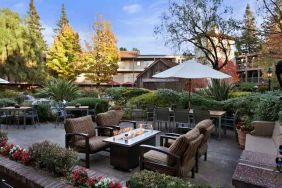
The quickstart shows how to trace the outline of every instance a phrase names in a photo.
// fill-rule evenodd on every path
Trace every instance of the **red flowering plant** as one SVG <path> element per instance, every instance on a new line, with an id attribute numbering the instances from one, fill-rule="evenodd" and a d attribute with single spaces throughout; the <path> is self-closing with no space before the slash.
<path id="1" fill-rule="evenodd" d="M 5 146 L 8 140 L 7 133 L 1 130 L 0 131 L 0 147 L 1 147 Z"/>
<path id="2" fill-rule="evenodd" d="M 71 184 L 78 187 L 89 187 L 87 186 L 88 182 L 88 176 L 87 172 L 85 168 L 79 168 L 81 169 L 76 169 L 72 170 L 72 171 L 68 178 Z"/>
<path id="3" fill-rule="evenodd" d="M 4 146 L 0 147 L 0 153 L 2 156 L 6 156 L 7 157 L 9 155 L 10 151 L 13 147 L 15 145 L 11 144 L 10 144 L 6 142 Z"/>
<path id="4" fill-rule="evenodd" d="M 15 145 L 10 149 L 9 156 L 9 157 L 11 160 L 20 161 L 21 159 L 22 154 L 23 150 L 19 145 Z"/>
<path id="5" fill-rule="evenodd" d="M 85 168 L 79 168 L 81 169 L 76 169 L 72 170 L 68 177 L 69 182 L 74 186 L 77 187 L 99 188 L 122 188 L 122 184 L 113 180 L 109 178 L 104 178 L 100 176 L 95 178 L 93 177 L 89 177 Z"/>

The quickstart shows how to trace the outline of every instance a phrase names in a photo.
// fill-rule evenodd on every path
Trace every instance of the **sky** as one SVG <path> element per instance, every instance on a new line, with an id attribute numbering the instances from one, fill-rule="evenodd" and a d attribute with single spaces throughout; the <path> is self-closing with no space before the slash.
<path id="1" fill-rule="evenodd" d="M 141 52 L 141 54 L 177 54 L 178 51 L 164 45 L 162 37 L 154 35 L 154 28 L 159 24 L 162 13 L 168 9 L 169 0 L 34 0 L 38 12 L 41 18 L 41 23 L 45 29 L 43 32 L 45 39 L 48 45 L 52 44 L 54 36 L 54 32 L 53 31 L 60 16 L 61 5 L 64 3 L 70 23 L 76 32 L 78 32 L 80 36 L 81 44 L 84 44 L 84 41 L 89 41 L 93 22 L 98 15 L 101 15 L 112 24 L 112 31 L 116 34 L 118 42 L 118 47 L 126 47 L 127 49 L 138 48 Z M 235 18 L 242 19 L 248 2 L 251 6 L 254 12 L 257 9 L 256 0 L 224 0 L 224 4 L 232 7 L 233 9 Z M 0 8 L 9 8 L 23 16 L 25 15 L 28 9 L 29 0 L 0 0 Z"/>

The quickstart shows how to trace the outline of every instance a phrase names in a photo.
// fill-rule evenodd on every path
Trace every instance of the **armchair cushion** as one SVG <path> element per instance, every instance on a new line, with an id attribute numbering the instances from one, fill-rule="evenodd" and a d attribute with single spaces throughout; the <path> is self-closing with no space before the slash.
<path id="1" fill-rule="evenodd" d="M 91 137 L 89 140 L 90 152 L 95 152 L 100 150 L 108 146 L 108 143 L 102 141 L 108 137 L 98 136 L 96 137 Z M 85 140 L 83 139 L 84 140 L 79 140 L 74 143 L 74 148 L 75 146 L 78 150 L 82 149 L 80 150 L 84 150 L 86 149 Z"/>
<path id="2" fill-rule="evenodd" d="M 119 110 L 110 110 L 108 111 L 103 113 L 99 113 L 96 118 L 96 123 L 100 126 L 109 126 L 118 125 L 120 121 L 121 120 L 123 115 L 123 111 Z"/>
<path id="3" fill-rule="evenodd" d="M 273 133 L 274 126 L 274 122 L 266 121 L 254 121 L 253 120 L 252 125 L 254 128 L 254 129 L 251 133 L 251 135 L 255 136 L 272 137 Z"/>
<path id="4" fill-rule="evenodd" d="M 203 120 L 198 123 L 195 127 L 197 127 L 200 131 L 201 134 L 205 134 L 206 130 L 207 132 L 208 126 L 209 128 L 212 124 L 213 126 L 213 124 L 212 120 L 208 119 L 204 120 Z"/>
<path id="5" fill-rule="evenodd" d="M 180 135 L 182 136 L 178 137 L 168 149 L 169 152 L 181 157 L 187 148 L 188 144 L 188 142 L 185 136 L 186 135 Z M 175 163 L 176 162 L 174 158 L 168 156 L 167 158 L 167 162 L 169 166 L 173 166 Z"/>
<path id="6" fill-rule="evenodd" d="M 88 134 L 89 137 L 95 136 L 96 134 L 95 126 L 92 120 L 92 117 L 90 116 L 85 116 L 83 117 L 67 119 L 64 125 L 66 133 L 81 133 Z M 73 141 L 76 141 L 84 139 L 82 138 L 84 137 L 76 136 L 75 136 Z"/>
<path id="7" fill-rule="evenodd" d="M 149 160 L 156 163 L 164 165 L 168 164 L 167 163 L 167 155 L 163 153 L 153 150 L 151 150 L 149 151 L 144 154 L 144 158 L 147 160 Z M 162 147 L 157 147 L 160 148 L 163 150 L 168 150 L 168 148 Z"/>

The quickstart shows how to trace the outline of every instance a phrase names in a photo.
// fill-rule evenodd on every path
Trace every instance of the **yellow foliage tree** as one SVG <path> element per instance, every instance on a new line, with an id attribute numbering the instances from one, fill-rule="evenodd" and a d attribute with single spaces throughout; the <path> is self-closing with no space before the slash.
<path id="1" fill-rule="evenodd" d="M 75 32 L 69 24 L 64 24 L 62 28 L 56 37 L 53 44 L 52 45 L 48 52 L 47 61 L 47 65 L 51 73 L 56 77 L 67 80 L 75 80 L 76 76 L 80 74 L 81 72 L 81 48 L 79 42 L 79 37 L 78 33 Z"/>
<path id="2" fill-rule="evenodd" d="M 94 23 L 93 28 L 93 32 L 91 38 L 91 44 L 86 43 L 87 51 L 84 55 L 84 59 L 85 65 L 84 64 L 86 79 L 90 80 L 98 85 L 109 82 L 112 78 L 112 75 L 116 74 L 118 68 L 119 52 L 118 54 L 117 42 L 116 38 L 114 34 L 111 30 L 111 24 L 109 23 L 100 16 Z"/>

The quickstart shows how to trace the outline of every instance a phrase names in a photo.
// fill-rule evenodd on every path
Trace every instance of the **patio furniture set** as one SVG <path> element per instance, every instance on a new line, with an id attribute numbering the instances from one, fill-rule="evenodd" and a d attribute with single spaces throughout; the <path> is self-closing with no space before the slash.
<path id="1" fill-rule="evenodd" d="M 26 128 L 27 120 L 30 119 L 32 124 L 36 127 L 36 123 L 39 123 L 39 119 L 37 111 L 34 108 L 30 107 L 11 106 L 9 107 L 4 107 L 0 108 L 0 115 L 1 113 L 0 120 L 0 126 L 5 123 L 7 129 L 9 124 L 17 124 L 19 128 L 21 122 L 23 123 L 23 127 L 24 129 Z"/>
<path id="2" fill-rule="evenodd" d="M 122 115 L 122 110 L 110 110 L 110 111 L 96 115 L 96 124 L 93 123 L 91 116 L 86 116 L 78 118 L 68 118 L 64 124 L 66 133 L 65 142 L 67 148 L 72 148 L 81 153 L 85 153 L 85 165 L 88 169 L 90 165 L 89 159 L 89 155 L 101 151 L 106 151 L 110 152 L 110 162 L 112 166 L 118 169 L 129 171 L 140 165 L 140 169 L 148 169 L 176 176 L 186 176 L 191 170 L 193 178 L 198 170 L 198 158 L 203 155 L 207 158 L 208 139 L 214 127 L 213 120 L 204 120 L 200 122 L 193 128 L 187 128 L 188 132 L 184 134 L 168 133 L 160 136 L 161 147 L 156 147 L 156 135 L 161 132 L 152 128 L 144 129 L 141 125 L 138 129 L 135 121 L 128 121 L 134 126 L 127 128 L 121 128 L 119 125 Z"/>

